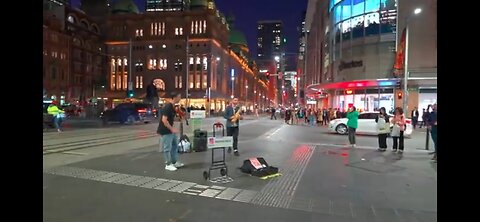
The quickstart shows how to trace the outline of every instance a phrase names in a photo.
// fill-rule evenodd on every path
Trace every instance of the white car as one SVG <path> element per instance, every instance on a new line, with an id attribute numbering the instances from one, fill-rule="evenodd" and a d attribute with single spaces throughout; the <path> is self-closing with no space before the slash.
<path id="1" fill-rule="evenodd" d="M 378 135 L 377 130 L 375 119 L 379 113 L 377 112 L 364 112 L 359 114 L 358 121 L 358 127 L 356 130 L 356 134 L 374 135 Z M 330 132 L 333 132 L 344 135 L 348 134 L 348 130 L 347 123 L 348 119 L 346 118 L 333 119 L 335 120 L 330 121 L 328 128 Z M 406 129 L 404 133 L 404 137 L 410 137 L 413 131 L 413 127 L 411 123 L 411 119 L 406 119 Z M 392 117 L 390 115 L 390 120 Z"/>

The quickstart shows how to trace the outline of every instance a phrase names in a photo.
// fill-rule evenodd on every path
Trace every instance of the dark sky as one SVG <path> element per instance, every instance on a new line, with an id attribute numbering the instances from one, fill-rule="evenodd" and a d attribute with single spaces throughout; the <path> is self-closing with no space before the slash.
<path id="1" fill-rule="evenodd" d="M 215 0 L 216 4 L 220 11 L 226 15 L 232 14 L 236 17 L 235 28 L 245 33 L 252 56 L 256 55 L 256 43 L 257 21 L 262 20 L 281 20 L 284 25 L 284 29 L 287 39 L 287 52 L 298 52 L 298 39 L 299 35 L 297 29 L 301 24 L 301 12 L 307 8 L 308 0 Z M 144 11 L 145 5 L 145 0 L 134 0 L 139 8 L 140 11 Z M 72 0 L 73 7 L 79 7 L 80 3 L 80 0 Z"/>

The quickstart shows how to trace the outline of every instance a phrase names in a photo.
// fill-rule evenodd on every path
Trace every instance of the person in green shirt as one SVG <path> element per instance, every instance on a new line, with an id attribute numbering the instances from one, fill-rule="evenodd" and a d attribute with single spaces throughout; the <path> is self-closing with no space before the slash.
<path id="1" fill-rule="evenodd" d="M 356 130 L 358 127 L 358 120 L 359 112 L 357 111 L 356 110 L 355 106 L 352 106 L 348 111 L 347 116 L 348 122 L 347 120 L 348 134 L 349 141 L 352 147 L 355 147 L 356 145 L 355 134 Z"/>

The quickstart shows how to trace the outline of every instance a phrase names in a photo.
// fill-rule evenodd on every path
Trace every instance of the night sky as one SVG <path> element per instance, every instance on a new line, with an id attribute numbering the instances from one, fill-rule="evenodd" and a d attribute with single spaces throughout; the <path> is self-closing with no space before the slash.
<path id="1" fill-rule="evenodd" d="M 262 20 L 281 20 L 284 25 L 284 29 L 287 39 L 287 52 L 298 52 L 298 42 L 299 34 L 297 29 L 301 24 L 301 12 L 307 8 L 308 0 L 216 0 L 216 4 L 220 11 L 226 15 L 232 14 L 236 17 L 235 28 L 245 33 L 248 42 L 252 57 L 254 58 L 256 54 L 256 47 L 257 21 Z M 139 8 L 140 11 L 144 11 L 145 5 L 145 0 L 134 0 Z M 80 7 L 80 0 L 71 0 L 74 7 Z"/>

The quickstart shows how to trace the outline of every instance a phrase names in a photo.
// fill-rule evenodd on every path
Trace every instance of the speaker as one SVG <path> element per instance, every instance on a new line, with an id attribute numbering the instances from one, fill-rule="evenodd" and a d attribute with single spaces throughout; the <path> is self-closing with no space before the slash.
<path id="1" fill-rule="evenodd" d="M 207 149 L 207 131 L 205 130 L 195 129 L 197 130 L 194 130 L 193 146 L 193 150 L 196 152 L 200 152 L 208 150 Z"/>

